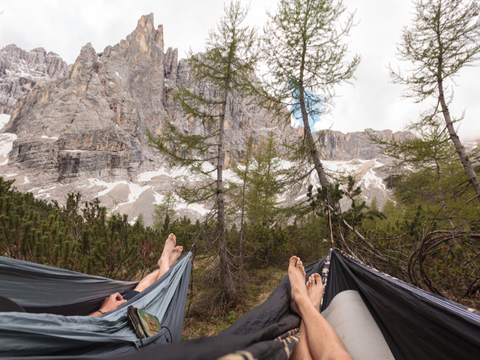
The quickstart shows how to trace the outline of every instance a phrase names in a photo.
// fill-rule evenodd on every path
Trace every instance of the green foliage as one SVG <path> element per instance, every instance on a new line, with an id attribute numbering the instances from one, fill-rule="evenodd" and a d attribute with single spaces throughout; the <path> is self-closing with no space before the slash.
<path id="1" fill-rule="evenodd" d="M 415 10 L 413 23 L 404 29 L 401 42 L 398 48 L 400 59 L 412 63 L 405 76 L 401 73 L 391 69 L 391 75 L 395 83 L 405 84 L 409 87 L 404 96 L 411 97 L 420 102 L 431 96 L 438 97 L 439 82 L 456 77 L 462 68 L 473 65 L 478 61 L 480 50 L 480 38 L 479 5 L 477 1 L 448 0 L 414 0 Z"/>
<path id="2" fill-rule="evenodd" d="M 134 279 L 149 270 L 148 264 L 154 264 L 161 248 L 157 233 L 138 222 L 133 226 L 127 223 L 127 217 L 114 214 L 110 217 L 106 217 L 106 208 L 100 207 L 98 199 L 84 204 L 84 208 L 80 209 L 80 194 L 68 194 L 65 207 L 60 207 L 57 203 L 49 204 L 44 201 L 35 199 L 31 193 L 21 193 L 11 186 L 14 181 L 5 181 L 0 177 L 0 224 L 2 231 L 0 237 L 0 250 L 3 255 L 10 257 L 92 274 L 126 280 Z"/>
<path id="3" fill-rule="evenodd" d="M 293 170 L 283 169 L 283 161 L 280 157 L 280 153 L 273 132 L 270 132 L 266 139 L 258 145 L 253 157 L 246 161 L 244 169 L 235 164 L 231 169 L 242 181 L 242 192 L 238 191 L 240 187 L 235 183 L 231 183 L 230 187 L 234 192 L 238 194 L 235 198 L 235 203 L 240 203 L 244 197 L 246 216 L 248 221 L 253 224 L 263 224 L 267 226 L 271 226 L 279 220 L 285 209 L 280 198 L 287 190 L 293 176 Z"/>
<path id="4" fill-rule="evenodd" d="M 163 198 L 161 204 L 154 206 L 154 211 L 152 215 L 153 221 L 153 227 L 163 233 L 168 229 L 170 221 L 174 220 L 176 213 L 176 203 L 175 196 L 171 190 Z"/>
<path id="5" fill-rule="evenodd" d="M 343 18 L 346 9 L 342 1 L 322 0 L 280 0 L 275 14 L 269 14 L 270 21 L 266 25 L 263 41 L 264 49 L 264 59 L 268 68 L 270 80 L 266 85 L 271 97 L 284 103 L 290 99 L 292 105 L 302 102 L 305 107 L 305 98 L 309 97 L 307 102 L 314 108 L 315 103 L 321 103 L 324 107 L 334 92 L 334 86 L 351 78 L 360 61 L 360 57 L 356 56 L 350 61 L 346 61 L 348 46 L 343 40 L 349 33 L 353 24 L 353 15 L 348 15 Z M 305 126 L 309 123 L 302 114 Z M 309 96 L 306 91 L 310 92 L 318 96 Z M 285 120 L 290 123 L 290 116 Z"/>

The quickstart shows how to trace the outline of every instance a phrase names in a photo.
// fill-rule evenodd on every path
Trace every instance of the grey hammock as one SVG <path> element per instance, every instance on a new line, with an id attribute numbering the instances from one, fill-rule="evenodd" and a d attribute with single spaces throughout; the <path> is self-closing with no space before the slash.
<path id="1" fill-rule="evenodd" d="M 116 281 L 104 278 L 7 258 L 0 256 L 0 283 L 1 295 L 16 302 L 28 312 L 3 312 L 0 317 L 0 357 L 23 357 L 61 354 L 62 356 L 95 355 L 104 355 L 113 356 L 138 348 L 147 347 L 152 344 L 180 342 L 191 266 L 191 253 L 187 253 L 165 274 L 151 286 L 114 311 L 99 317 L 91 317 L 85 316 L 95 311 L 106 296 L 116 292 L 122 292 L 134 288 L 137 283 Z M 154 336 L 140 341 L 128 321 L 127 308 L 130 304 L 157 316 L 163 327 L 162 331 Z"/>

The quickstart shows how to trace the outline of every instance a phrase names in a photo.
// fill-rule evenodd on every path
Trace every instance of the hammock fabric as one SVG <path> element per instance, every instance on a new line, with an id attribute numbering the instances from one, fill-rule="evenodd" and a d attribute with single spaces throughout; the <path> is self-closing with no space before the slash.
<path id="1" fill-rule="evenodd" d="M 444 298 L 419 289 L 369 267 L 334 248 L 328 255 L 317 262 L 306 267 L 307 277 L 316 272 L 320 273 L 326 282 L 325 291 L 322 307 L 322 315 L 330 322 L 342 339 L 355 360 L 400 359 L 444 360 L 459 359 L 480 359 L 480 313 Z M 147 360 L 160 359 L 216 359 L 229 360 L 268 359 L 283 360 L 288 359 L 300 338 L 296 330 L 301 320 L 289 311 L 290 287 L 287 276 L 266 301 L 246 314 L 217 337 L 198 339 L 157 348 L 150 348 L 139 354 L 130 354 L 119 359 Z"/>
<path id="2" fill-rule="evenodd" d="M 478 359 L 480 352 L 480 313 L 439 296 L 431 294 L 373 269 L 334 248 L 326 257 L 306 267 L 307 276 L 316 272 L 321 273 L 326 284 L 321 314 L 330 322 L 342 339 L 354 359 Z M 107 358 L 140 360 L 161 359 L 220 359 L 225 360 L 258 359 L 285 360 L 291 355 L 299 339 L 298 329 L 301 319 L 289 311 L 290 287 L 287 276 L 266 301 L 246 314 L 221 334 L 214 337 L 197 339 L 174 344 L 154 343 L 142 349 L 122 348 L 122 353 L 112 353 L 107 345 L 97 350 L 97 355 L 91 356 L 75 353 L 65 353 L 59 358 L 78 359 L 103 359 Z M 6 324 L 0 327 L 0 339 L 8 332 Z M 119 340 L 110 340 L 113 348 Z M 106 326 L 105 331 L 116 332 Z M 114 326 L 116 321 L 104 325 Z M 104 336 L 99 332 L 95 332 L 95 336 Z M 32 321 L 37 314 L 30 314 Z M 185 302 L 181 302 L 182 312 Z M 43 359 L 53 357 L 33 357 Z M 16 320 L 14 314 L 10 321 Z"/>
<path id="3" fill-rule="evenodd" d="M 28 312 L 12 312 L 2 313 L 0 317 L 0 357 L 27 357 L 62 358 L 68 356 L 74 358 L 93 355 L 114 356 L 143 347 L 180 341 L 191 266 L 191 253 L 187 253 L 165 274 L 151 286 L 112 312 L 99 317 L 91 317 L 85 316 L 97 310 L 105 298 L 113 293 L 133 289 L 137 283 L 117 281 L 27 262 L 0 257 L 0 283 L 1 295 L 18 303 Z M 160 333 L 141 342 L 137 337 L 128 320 L 127 308 L 130 304 L 157 316 L 163 327 Z"/>

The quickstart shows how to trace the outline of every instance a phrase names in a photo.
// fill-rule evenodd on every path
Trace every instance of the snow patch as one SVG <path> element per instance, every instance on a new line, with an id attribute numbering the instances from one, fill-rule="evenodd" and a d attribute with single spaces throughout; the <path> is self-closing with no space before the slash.
<path id="1" fill-rule="evenodd" d="M 42 135 L 42 138 L 47 139 L 58 140 L 58 137 L 49 137 L 45 135 Z"/>
<path id="2" fill-rule="evenodd" d="M 118 77 L 123 80 L 122 78 L 117 71 L 115 72 Z"/>
<path id="3" fill-rule="evenodd" d="M 0 129 L 1 129 L 7 124 L 10 119 L 11 115 L 5 114 L 0 114 Z"/>
<path id="4" fill-rule="evenodd" d="M 138 181 L 142 182 L 146 182 L 151 181 L 154 177 L 162 175 L 171 176 L 169 177 L 175 178 L 181 176 L 186 176 L 190 175 L 188 169 L 184 168 L 177 168 L 171 169 L 163 168 L 163 167 L 156 170 L 144 172 L 137 175 L 137 177 Z"/>
<path id="5" fill-rule="evenodd" d="M 42 189 L 38 191 L 39 194 L 44 192 L 52 190 L 56 188 L 56 186 L 53 186 L 53 187 L 46 189 Z"/>
<path id="6" fill-rule="evenodd" d="M 127 201 L 119 205 L 123 205 L 131 203 L 137 200 L 142 193 L 148 189 L 152 187 L 148 185 L 142 186 L 129 182 L 125 181 L 117 181 L 112 183 L 108 183 L 97 179 L 88 179 L 91 185 L 87 187 L 90 188 L 94 186 L 106 187 L 106 189 L 99 192 L 95 197 L 100 197 L 105 195 L 113 189 L 116 185 L 124 184 L 128 186 L 130 193 Z"/>
<path id="7" fill-rule="evenodd" d="M 4 159 L 4 161 L 0 163 L 0 166 L 8 164 L 9 158 L 8 160 L 8 155 L 10 151 L 11 151 L 13 146 L 13 142 L 17 139 L 17 134 L 5 133 L 4 134 L 0 134 L 0 159 Z"/>
<path id="8" fill-rule="evenodd" d="M 381 189 L 386 191 L 387 190 L 386 186 L 381 178 L 379 177 L 370 169 L 363 177 L 361 182 L 364 184 L 365 188 L 370 189 L 371 186 L 378 188 L 382 188 Z"/>

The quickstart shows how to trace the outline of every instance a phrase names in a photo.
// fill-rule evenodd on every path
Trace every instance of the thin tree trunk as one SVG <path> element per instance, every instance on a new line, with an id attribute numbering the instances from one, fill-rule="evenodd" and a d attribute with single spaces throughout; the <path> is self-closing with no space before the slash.
<path id="1" fill-rule="evenodd" d="M 225 222 L 224 203 L 223 198 L 223 182 L 224 150 L 224 125 L 229 88 L 229 78 L 227 74 L 227 79 L 225 85 L 224 100 L 223 98 L 222 111 L 219 121 L 220 121 L 218 153 L 217 178 L 217 194 L 222 194 L 222 196 L 219 196 L 217 201 L 218 211 L 218 250 L 220 262 L 221 279 L 226 291 L 226 295 L 229 302 L 236 303 L 237 299 L 237 295 L 229 265 L 229 262 L 226 245 Z"/>
<path id="2" fill-rule="evenodd" d="M 435 159 L 437 175 L 438 190 L 441 204 L 443 209 L 447 210 L 447 208 L 446 204 L 444 200 L 443 193 L 441 186 L 441 175 L 440 166 L 437 159 Z M 447 214 L 445 216 L 447 221 L 452 228 L 454 228 L 455 227 L 453 223 Z"/>
<path id="3" fill-rule="evenodd" d="M 467 175 L 470 179 L 472 185 L 477 195 L 477 198 L 480 202 L 480 181 L 477 175 L 474 170 L 472 165 L 466 153 L 465 149 L 458 136 L 455 130 L 450 114 L 447 104 L 446 104 L 443 87 L 443 81 L 440 77 L 438 81 L 439 96 L 439 100 L 441 105 L 442 111 L 451 140 L 455 147 L 460 160 L 465 170 Z"/>
<path id="4" fill-rule="evenodd" d="M 318 151 L 313 138 L 308 120 L 308 114 L 306 110 L 304 95 L 304 90 L 302 84 L 299 89 L 300 97 L 300 104 L 304 126 L 304 134 L 307 140 L 310 150 L 311 155 L 320 183 L 322 187 L 326 187 L 330 184 L 327 178 L 321 162 L 319 156 Z"/>
<path id="5" fill-rule="evenodd" d="M 244 243 L 243 239 L 244 225 L 245 203 L 245 198 L 246 182 L 247 174 L 249 166 L 249 159 L 247 159 L 247 161 L 245 165 L 245 170 L 243 179 L 242 194 L 242 200 L 241 219 L 241 223 L 239 245 L 239 270 L 240 276 L 242 275 L 243 267 L 243 253 Z"/>
<path id="6" fill-rule="evenodd" d="M 315 144 L 311 131 L 308 119 L 308 115 L 305 104 L 303 81 L 305 61 L 306 51 L 307 46 L 304 42 L 303 50 L 302 59 L 300 67 L 299 88 L 299 98 L 303 122 L 304 124 L 304 134 L 307 140 L 310 150 L 312 158 L 320 183 L 321 187 L 328 187 L 330 184 L 327 178 L 318 154 L 318 151 Z"/>

